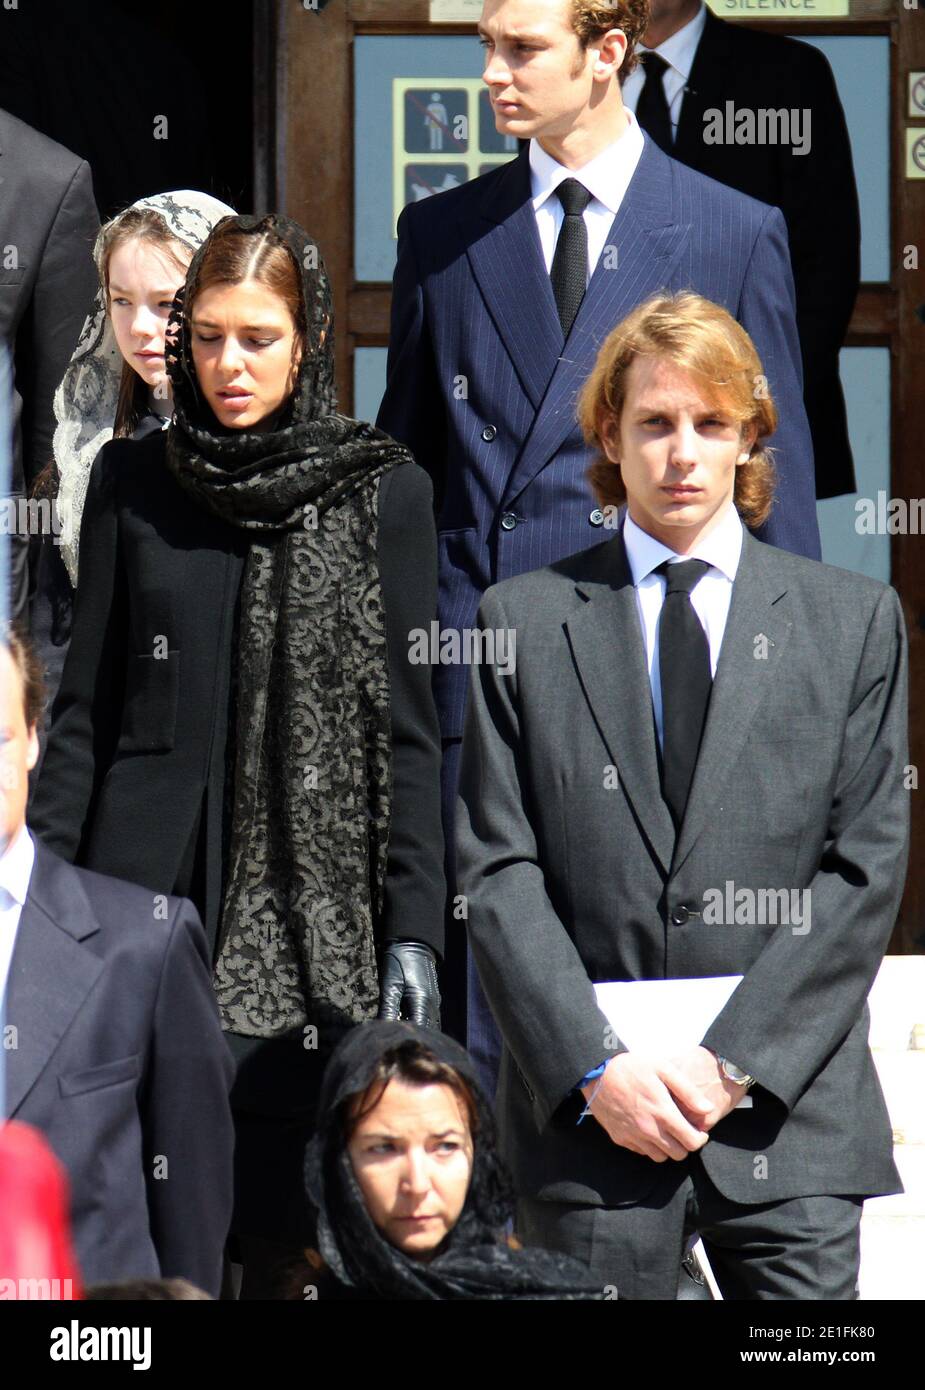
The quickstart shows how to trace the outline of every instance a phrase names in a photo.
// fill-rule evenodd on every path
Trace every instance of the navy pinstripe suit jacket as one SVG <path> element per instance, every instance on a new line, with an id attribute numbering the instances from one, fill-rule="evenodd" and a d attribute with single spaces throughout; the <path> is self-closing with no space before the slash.
<path id="1" fill-rule="evenodd" d="M 819 559 L 812 446 L 802 399 L 802 379 L 786 228 L 782 213 L 672 161 L 648 138 L 567 342 L 563 338 L 532 207 L 527 148 L 512 162 L 464 185 L 406 207 L 399 220 L 386 393 L 378 417 L 379 426 L 408 446 L 434 482 L 439 515 L 440 621 L 444 628 L 474 627 L 479 598 L 490 584 L 549 564 L 610 536 L 584 477 L 590 458 L 576 422 L 576 397 L 608 332 L 635 306 L 658 290 L 691 288 L 728 309 L 752 334 L 781 420 L 773 441 L 779 474 L 778 500 L 760 538 L 793 552 Z M 437 666 L 435 688 L 444 737 L 461 736 L 466 693 L 466 666 Z"/>

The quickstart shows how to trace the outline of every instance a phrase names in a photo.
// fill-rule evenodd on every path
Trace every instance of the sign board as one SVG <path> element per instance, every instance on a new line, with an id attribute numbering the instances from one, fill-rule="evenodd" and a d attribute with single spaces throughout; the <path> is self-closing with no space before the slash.
<path id="1" fill-rule="evenodd" d="M 393 78 L 393 205 L 395 222 L 405 205 L 457 186 L 515 157 L 520 149 L 516 137 L 497 133 L 487 88 L 480 78 L 438 77 Z"/>
<path id="2" fill-rule="evenodd" d="M 483 0 L 430 0 L 430 23 L 453 23 L 466 22 L 477 23 L 480 19 L 483 6 Z"/>
<path id="3" fill-rule="evenodd" d="M 775 19 L 794 21 L 850 16 L 850 0 L 706 0 L 714 13 L 724 19 Z M 430 0 L 430 22 L 435 23 L 479 23 L 484 0 Z"/>
<path id="4" fill-rule="evenodd" d="M 907 179 L 925 179 L 925 127 L 920 126 L 906 127 L 906 164 L 905 175 Z"/>
<path id="5" fill-rule="evenodd" d="M 706 0 L 710 8 L 718 17 L 725 19 L 776 19 L 788 21 L 809 21 L 822 18 L 845 17 L 850 15 L 850 0 Z"/>
<path id="6" fill-rule="evenodd" d="M 908 76 L 909 85 L 908 96 L 908 116 L 915 118 L 925 117 L 925 71 L 911 71 Z"/>

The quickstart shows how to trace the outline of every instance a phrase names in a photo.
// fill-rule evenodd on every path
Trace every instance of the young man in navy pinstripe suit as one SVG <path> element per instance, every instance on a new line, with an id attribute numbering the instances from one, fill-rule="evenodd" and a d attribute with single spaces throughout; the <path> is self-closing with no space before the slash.
<path id="1" fill-rule="evenodd" d="M 779 501 L 760 538 L 799 554 L 819 558 L 811 439 L 802 400 L 802 380 L 786 229 L 781 213 L 674 162 L 646 137 L 623 104 L 620 82 L 634 64 L 633 47 L 648 26 L 648 0 L 486 0 L 479 29 L 486 56 L 485 74 L 498 130 L 526 141 L 516 159 L 468 184 L 406 207 L 399 221 L 387 388 L 377 423 L 408 446 L 433 479 L 439 511 L 441 627 L 473 628 L 481 595 L 490 584 L 554 562 L 611 535 L 584 479 L 588 458 L 575 415 L 575 399 L 607 334 L 632 308 L 658 290 L 691 288 L 728 309 L 752 335 L 768 377 L 754 388 L 772 393 L 782 422 L 775 435 Z M 445 743 L 444 808 L 448 847 L 453 845 L 452 815 L 467 685 L 465 665 L 440 665 L 434 678 Z M 497 1057 L 497 1036 L 471 971 L 468 1044 L 490 1077 Z M 463 922 L 453 920 L 444 993 L 450 1007 L 445 1026 L 461 1033 Z"/>

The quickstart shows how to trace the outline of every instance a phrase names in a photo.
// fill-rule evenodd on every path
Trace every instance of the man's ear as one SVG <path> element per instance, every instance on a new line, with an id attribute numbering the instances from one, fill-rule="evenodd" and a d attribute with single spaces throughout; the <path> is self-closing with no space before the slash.
<path id="1" fill-rule="evenodd" d="M 607 76 L 616 75 L 622 66 L 625 59 L 628 44 L 624 30 L 615 28 L 608 31 L 597 44 L 599 55 L 598 61 L 595 65 L 595 76 L 601 75 L 613 64 L 613 73 Z"/>
<path id="2" fill-rule="evenodd" d="M 27 741 L 27 748 L 26 763 L 28 771 L 32 771 L 35 767 L 38 760 L 40 749 L 36 723 L 34 723 L 28 728 Z"/>
<path id="3" fill-rule="evenodd" d="M 757 439 L 758 433 L 758 427 L 756 422 L 752 421 L 741 430 L 741 452 L 750 455 Z"/>
<path id="4" fill-rule="evenodd" d="M 607 415 L 602 419 L 599 429 L 599 433 L 603 450 L 607 458 L 618 467 L 620 463 L 619 444 L 619 423 L 613 415 Z"/>

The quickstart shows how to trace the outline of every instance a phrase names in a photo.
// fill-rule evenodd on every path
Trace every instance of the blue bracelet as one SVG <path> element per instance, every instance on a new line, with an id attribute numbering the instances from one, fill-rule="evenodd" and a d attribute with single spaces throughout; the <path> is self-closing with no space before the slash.
<path id="1" fill-rule="evenodd" d="M 579 1084 L 578 1089 L 594 1080 L 598 1080 L 594 1089 L 576 1123 L 580 1124 L 591 1112 L 591 1108 L 602 1084 L 605 1070 L 608 1063 L 610 1058 L 588 1073 Z"/>
<path id="2" fill-rule="evenodd" d="M 603 1075 L 607 1063 L 603 1062 L 586 1074 L 577 1085 L 576 1089 L 580 1089 L 587 1084 Z"/>

